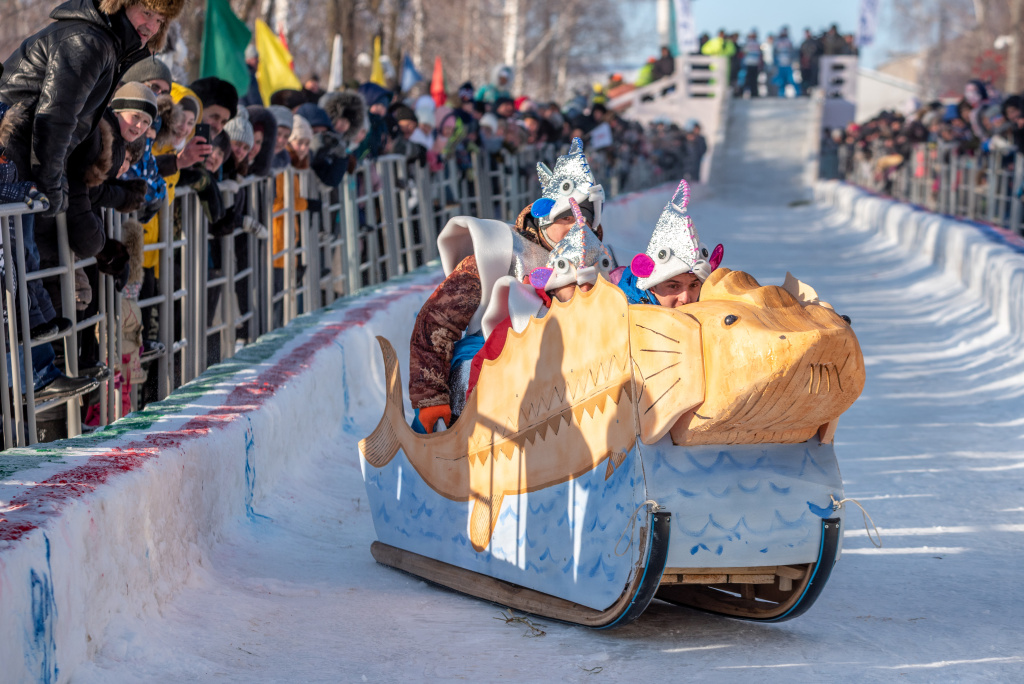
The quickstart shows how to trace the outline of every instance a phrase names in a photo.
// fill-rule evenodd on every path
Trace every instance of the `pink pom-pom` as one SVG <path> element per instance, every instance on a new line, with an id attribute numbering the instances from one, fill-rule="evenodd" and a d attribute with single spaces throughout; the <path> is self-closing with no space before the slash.
<path id="1" fill-rule="evenodd" d="M 630 266 L 631 271 L 638 277 L 644 278 L 648 277 L 653 273 L 655 266 L 655 262 L 647 254 L 638 254 L 633 259 Z"/>
<path id="2" fill-rule="evenodd" d="M 709 264 L 713 272 L 720 265 L 724 255 L 724 248 L 722 244 L 718 244 L 714 249 L 709 260 Z"/>
<path id="3" fill-rule="evenodd" d="M 544 267 L 539 267 L 530 272 L 529 276 L 530 284 L 536 289 L 543 291 L 553 272 L 553 269 Z"/>

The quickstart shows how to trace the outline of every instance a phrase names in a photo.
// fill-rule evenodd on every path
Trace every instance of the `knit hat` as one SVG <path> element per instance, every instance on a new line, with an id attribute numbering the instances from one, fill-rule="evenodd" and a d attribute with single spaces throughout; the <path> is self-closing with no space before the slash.
<path id="1" fill-rule="evenodd" d="M 152 122 L 157 116 L 157 98 L 150 88 L 138 82 L 129 82 L 117 89 L 109 106 L 114 112 L 129 111 L 138 111 L 147 114 Z"/>
<path id="2" fill-rule="evenodd" d="M 313 135 L 312 128 L 306 119 L 298 115 L 293 116 L 292 132 L 289 138 L 289 142 L 292 142 L 304 139 L 312 141 Z"/>
<path id="3" fill-rule="evenodd" d="M 205 109 L 215 105 L 223 107 L 229 112 L 235 112 L 238 107 L 238 96 L 237 91 L 231 83 L 216 77 L 212 76 L 196 80 L 190 85 L 190 89 L 196 94 Z"/>
<path id="4" fill-rule="evenodd" d="M 312 127 L 322 126 L 328 129 L 332 129 L 332 123 L 330 118 L 326 111 L 315 104 L 307 102 L 300 106 L 295 113 L 307 120 Z"/>
<path id="5" fill-rule="evenodd" d="M 418 121 L 433 127 L 436 123 L 436 104 L 431 96 L 427 95 L 423 95 L 416 100 L 415 107 L 415 114 Z"/>
<path id="6" fill-rule="evenodd" d="M 254 143 L 254 130 L 252 125 L 249 121 L 248 113 L 245 108 L 240 108 L 236 116 L 225 123 L 223 132 L 229 137 L 231 141 L 240 142 L 245 144 L 251 148 Z"/>
<path id="7" fill-rule="evenodd" d="M 160 60 L 155 57 L 147 57 L 138 62 L 127 70 L 121 78 L 122 83 L 135 82 L 144 83 L 149 81 L 158 80 L 164 81 L 169 85 L 174 82 L 169 68 Z"/>
<path id="8" fill-rule="evenodd" d="M 289 109 L 281 105 L 272 105 L 266 108 L 274 117 L 277 123 L 277 126 L 287 128 L 291 130 L 293 126 L 293 121 L 294 115 Z"/>

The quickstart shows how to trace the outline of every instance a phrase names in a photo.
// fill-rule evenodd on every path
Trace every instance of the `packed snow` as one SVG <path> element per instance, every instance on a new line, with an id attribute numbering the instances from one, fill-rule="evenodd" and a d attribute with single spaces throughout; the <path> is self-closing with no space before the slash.
<path id="1" fill-rule="evenodd" d="M 201 548 L 186 587 L 163 602 L 118 606 L 91 661 L 66 674 L 79 683 L 158 681 L 262 682 L 323 681 L 701 681 L 1013 681 L 1024 673 L 1024 602 L 1017 590 L 1024 563 L 1024 365 L 1022 333 L 951 269 L 878 230 L 885 216 L 856 219 L 828 204 L 814 204 L 801 179 L 810 109 L 805 102 L 734 102 L 726 147 L 716 161 L 713 195 L 692 201 L 691 214 L 704 242 L 725 244 L 725 266 L 750 272 L 763 284 L 780 284 L 789 270 L 854 321 L 869 373 L 863 395 L 841 421 L 835 443 L 847 496 L 858 500 L 878 524 L 883 547 L 872 546 L 856 508 L 848 508 L 844 550 L 820 599 L 803 617 L 776 625 L 753 624 L 654 602 L 637 622 L 617 630 L 595 631 L 538 618 L 511 619 L 501 607 L 438 588 L 374 562 L 368 550 L 374 536 L 355 443 L 375 427 L 384 405 L 380 359 L 347 362 L 351 412 L 324 426 L 309 453 L 295 454 L 253 502 L 254 516 L 241 515 Z M 620 262 L 644 249 L 652 224 L 604 226 Z M 406 379 L 409 317 L 383 329 L 399 351 Z M 988 258 L 1002 270 L 1024 258 L 993 243 Z M 369 343 L 349 353 L 377 354 Z M 670 185 L 654 203 L 662 205 L 673 192 Z"/>

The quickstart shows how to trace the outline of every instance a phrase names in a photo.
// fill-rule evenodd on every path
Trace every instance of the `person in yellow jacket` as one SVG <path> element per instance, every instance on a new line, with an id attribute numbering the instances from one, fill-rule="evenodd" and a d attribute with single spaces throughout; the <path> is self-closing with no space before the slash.
<path id="1" fill-rule="evenodd" d="M 725 71 L 724 76 L 726 83 L 729 83 L 730 58 L 736 53 L 737 48 L 734 42 L 727 37 L 724 30 L 720 29 L 716 37 L 710 39 L 705 43 L 701 49 L 701 53 L 706 56 L 715 56 L 725 58 Z"/>
<path id="2" fill-rule="evenodd" d="M 312 127 L 304 117 L 297 115 L 293 115 L 291 132 L 284 146 L 278 145 L 281 149 L 276 149 L 275 154 L 286 150 L 290 158 L 291 168 L 276 175 L 276 189 L 273 209 L 275 213 L 284 209 L 285 185 L 285 173 L 292 173 L 292 169 L 300 171 L 310 169 L 310 146 L 313 135 Z M 272 233 L 272 252 L 276 254 L 286 249 L 285 236 L 285 215 L 280 215 L 273 218 Z M 300 174 L 293 173 L 293 206 L 296 216 L 308 209 L 308 200 L 301 195 L 300 186 Z M 284 255 L 274 258 L 274 291 L 284 290 Z M 283 325 L 283 305 L 279 302 L 274 305 L 274 326 Z M 291 231 L 293 240 L 296 246 L 301 244 L 300 222 L 296 219 Z M 278 137 L 279 144 L 284 135 Z"/>
<path id="3" fill-rule="evenodd" d="M 173 106 L 160 111 L 164 124 L 152 147 L 158 170 L 167 185 L 167 202 L 170 207 L 173 203 L 181 168 L 187 168 L 202 160 L 213 149 L 209 142 L 195 136 L 195 124 L 202 119 L 202 106 L 198 97 L 189 88 L 173 83 L 170 95 Z M 160 251 L 155 250 L 144 253 L 142 263 L 144 275 L 139 299 L 143 300 L 155 296 L 158 292 L 157 280 L 160 275 Z M 159 343 L 152 342 L 156 336 L 154 317 L 156 307 L 149 307 L 143 314 L 143 355 L 150 351 L 159 351 Z M 159 242 L 159 212 L 143 225 L 143 242 L 146 246 Z"/>

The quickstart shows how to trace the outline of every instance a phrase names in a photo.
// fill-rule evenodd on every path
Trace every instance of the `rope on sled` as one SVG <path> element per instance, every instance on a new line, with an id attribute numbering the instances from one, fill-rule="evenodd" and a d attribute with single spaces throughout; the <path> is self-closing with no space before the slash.
<path id="1" fill-rule="evenodd" d="M 622 533 L 618 539 L 613 550 L 616 556 L 620 557 L 626 553 L 631 548 L 635 531 L 636 517 L 641 508 L 650 504 L 652 513 L 655 513 L 662 509 L 659 503 L 653 500 L 648 499 L 638 505 L 634 512 L 630 517 L 628 522 Z M 626 534 L 628 530 L 630 534 L 629 539 L 629 543 L 621 553 L 618 552 L 618 547 L 622 540 Z"/>
<path id="2" fill-rule="evenodd" d="M 837 501 L 834 496 L 830 494 L 831 499 L 834 511 L 838 511 L 846 502 L 851 502 L 857 505 L 862 512 L 864 520 L 865 528 L 869 541 L 877 548 L 881 548 L 882 544 L 879 531 L 873 520 L 862 505 L 855 499 L 851 498 L 847 498 Z M 871 531 L 868 526 L 869 520 L 871 527 L 874 529 L 875 535 L 873 539 Z"/>

